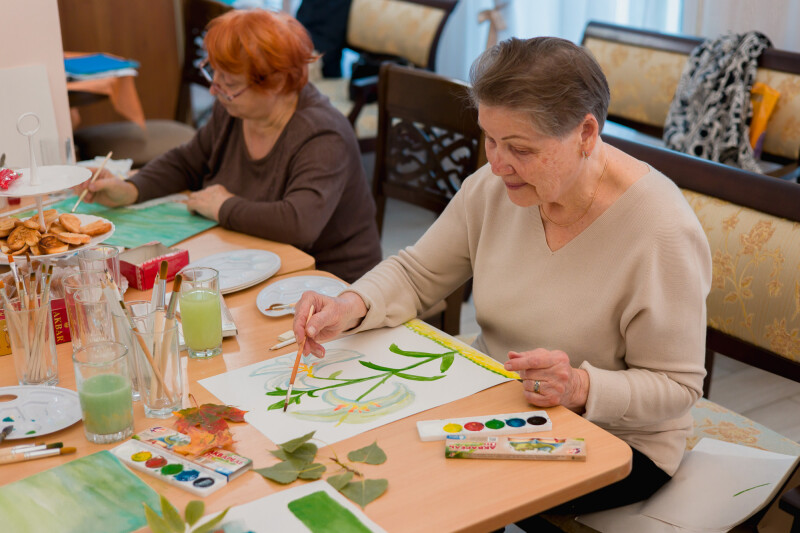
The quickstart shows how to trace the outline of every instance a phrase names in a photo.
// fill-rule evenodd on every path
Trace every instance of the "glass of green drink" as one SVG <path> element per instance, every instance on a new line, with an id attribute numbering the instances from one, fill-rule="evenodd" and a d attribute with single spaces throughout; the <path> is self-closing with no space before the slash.
<path id="1" fill-rule="evenodd" d="M 219 274 L 216 269 L 205 267 L 194 267 L 181 271 L 183 281 L 180 288 L 180 297 L 179 302 L 181 322 L 184 340 L 187 346 L 190 358 L 207 358 L 215 356 L 222 352 L 222 325 L 219 286 Z"/>
<path id="2" fill-rule="evenodd" d="M 82 412 L 85 435 L 89 441 L 102 444 L 114 442 L 130 437 L 133 433 L 133 406 L 127 354 L 127 349 L 123 344 L 112 341 L 102 341 L 83 346 L 73 353 L 73 359 L 77 389 Z"/>

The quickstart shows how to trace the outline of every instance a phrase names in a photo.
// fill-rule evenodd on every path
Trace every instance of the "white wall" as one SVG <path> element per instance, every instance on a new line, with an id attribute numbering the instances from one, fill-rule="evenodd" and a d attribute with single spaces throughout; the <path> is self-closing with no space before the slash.
<path id="1" fill-rule="evenodd" d="M 59 16 L 57 0 L 0 0 L 0 18 L 3 27 L 0 33 L 0 68 L 16 67 L 34 64 L 44 64 L 49 82 L 49 90 L 53 104 L 57 135 L 63 139 L 72 139 L 72 131 L 67 94 Z M 0 99 L 5 91 L 0 86 Z"/>
<path id="2" fill-rule="evenodd" d="M 800 52 L 800 32 L 797 25 L 800 20 L 800 0 L 684 0 L 683 19 L 683 33 L 709 38 L 713 38 L 728 32 L 741 33 L 749 31 L 760 31 L 770 39 L 775 48 Z"/>

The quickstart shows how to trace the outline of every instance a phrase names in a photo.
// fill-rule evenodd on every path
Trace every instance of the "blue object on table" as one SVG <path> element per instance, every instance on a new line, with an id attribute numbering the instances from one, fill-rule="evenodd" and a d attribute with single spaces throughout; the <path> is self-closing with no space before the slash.
<path id="1" fill-rule="evenodd" d="M 92 54 L 90 55 L 64 59 L 65 70 L 67 75 L 87 75 L 129 68 L 139 68 L 139 63 L 135 61 L 116 58 L 105 54 Z"/>

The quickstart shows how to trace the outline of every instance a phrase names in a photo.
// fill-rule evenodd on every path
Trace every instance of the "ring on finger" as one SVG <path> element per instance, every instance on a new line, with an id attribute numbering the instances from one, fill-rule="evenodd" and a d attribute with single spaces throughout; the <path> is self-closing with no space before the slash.
<path id="1" fill-rule="evenodd" d="M 539 394 L 540 392 L 540 381 L 535 379 L 533 387 L 533 391 L 534 393 Z"/>

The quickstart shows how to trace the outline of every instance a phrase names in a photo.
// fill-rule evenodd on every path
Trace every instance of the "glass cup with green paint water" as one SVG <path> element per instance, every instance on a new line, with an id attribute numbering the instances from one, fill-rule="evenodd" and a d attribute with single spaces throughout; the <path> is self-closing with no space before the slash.
<path id="1" fill-rule="evenodd" d="M 85 435 L 89 441 L 102 444 L 116 442 L 129 437 L 133 434 L 133 406 L 127 349 L 123 344 L 113 341 L 102 341 L 83 346 L 74 352 L 72 357 L 75 371 L 76 384 L 80 402 Z"/>
<path id="2" fill-rule="evenodd" d="M 219 272 L 213 268 L 203 267 L 187 268 L 181 272 L 183 280 L 180 289 L 179 308 L 183 335 L 190 357 L 195 358 L 207 358 L 215 356 L 222 352 L 222 326 L 219 284 Z"/>

